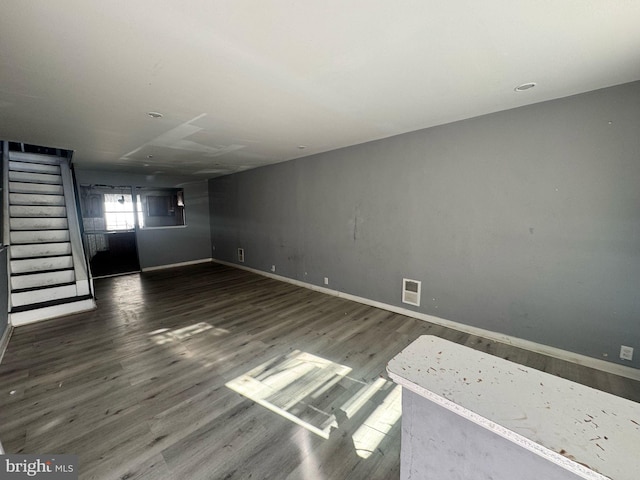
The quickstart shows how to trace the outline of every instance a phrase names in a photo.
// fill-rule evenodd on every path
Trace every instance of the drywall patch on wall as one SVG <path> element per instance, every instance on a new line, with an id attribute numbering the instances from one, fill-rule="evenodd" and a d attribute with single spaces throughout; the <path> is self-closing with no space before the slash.
<path id="1" fill-rule="evenodd" d="M 362 224 L 363 220 L 361 216 L 360 208 L 359 204 L 355 204 L 354 210 L 353 219 L 349 221 L 349 226 L 353 233 L 352 234 L 353 241 L 356 242 L 359 236 L 359 227 Z"/>

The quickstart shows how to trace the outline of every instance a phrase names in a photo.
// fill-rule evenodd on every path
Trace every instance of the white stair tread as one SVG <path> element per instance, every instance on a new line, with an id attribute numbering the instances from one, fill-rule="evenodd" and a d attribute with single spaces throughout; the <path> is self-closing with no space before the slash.
<path id="1" fill-rule="evenodd" d="M 11 273 L 24 273 L 69 268 L 73 268 L 73 259 L 71 255 L 64 256 L 32 259 L 25 259 L 11 260 L 10 265 Z"/>
<path id="2" fill-rule="evenodd" d="M 66 218 L 10 218 L 10 230 L 60 230 L 68 228 L 68 223 Z"/>
<path id="3" fill-rule="evenodd" d="M 27 230 L 23 231 L 16 231 L 10 232 L 11 245 L 34 243 L 68 242 L 70 238 L 68 230 L 42 230 L 30 231 Z"/>
<path id="4" fill-rule="evenodd" d="M 75 282 L 75 275 L 73 270 L 62 270 L 64 271 L 59 271 L 43 273 L 38 273 L 16 276 L 11 276 L 11 287 L 13 290 L 38 287 L 51 286 L 74 282 Z"/>
<path id="5" fill-rule="evenodd" d="M 66 207 L 62 206 L 57 206 L 39 205 L 35 206 L 15 205 L 10 205 L 10 216 L 13 217 L 67 217 Z"/>
<path id="6" fill-rule="evenodd" d="M 44 194 L 63 195 L 63 189 L 62 185 L 61 185 L 30 183 L 17 182 L 11 181 L 9 184 L 9 191 L 12 193 Z"/>
<path id="7" fill-rule="evenodd" d="M 9 171 L 9 180 L 15 182 L 39 183 L 42 184 L 62 184 L 62 180 L 60 175 L 43 174 L 26 172 Z"/>
<path id="8" fill-rule="evenodd" d="M 61 161 L 63 161 L 66 159 L 59 157 L 55 156 L 32 153 L 11 151 L 9 153 L 9 161 L 30 162 L 42 164 L 59 165 Z"/>
<path id="9" fill-rule="evenodd" d="M 29 194 L 27 193 L 10 193 L 9 200 L 9 205 L 40 205 L 61 206 L 65 206 L 65 200 L 63 195 L 46 195 L 34 193 Z"/>
<path id="10" fill-rule="evenodd" d="M 46 307 L 15 313 L 10 313 L 9 316 L 11 323 L 14 327 L 25 325 L 40 321 L 92 310 L 96 308 L 94 299 L 85 299 L 83 300 L 72 300 L 68 303 Z"/>
<path id="11" fill-rule="evenodd" d="M 9 170 L 12 171 L 30 172 L 37 173 L 42 173 L 58 175 L 60 174 L 60 165 L 55 165 L 25 162 L 11 161 L 9 163 Z"/>
<path id="12" fill-rule="evenodd" d="M 69 255 L 71 254 L 71 242 L 61 242 L 59 243 L 46 243 L 26 245 L 11 245 L 11 259 L 54 256 Z"/>
<path id="13" fill-rule="evenodd" d="M 27 292 L 13 293 L 11 295 L 11 304 L 15 307 L 28 305 L 66 298 L 74 297 L 77 293 L 76 284 L 71 285 L 47 288 Z"/>

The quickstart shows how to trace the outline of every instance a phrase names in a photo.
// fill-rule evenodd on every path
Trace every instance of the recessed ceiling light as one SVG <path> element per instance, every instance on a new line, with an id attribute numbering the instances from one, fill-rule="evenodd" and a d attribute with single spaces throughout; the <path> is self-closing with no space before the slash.
<path id="1" fill-rule="evenodd" d="M 153 158 L 153 155 L 149 154 L 151 155 L 147 155 L 148 160 L 149 159 Z"/>
<path id="2" fill-rule="evenodd" d="M 521 92 L 534 88 L 537 84 L 534 82 L 528 82 L 530 83 L 525 83 L 518 86 L 513 89 L 517 92 Z"/>
<path id="3" fill-rule="evenodd" d="M 153 112 L 148 112 L 147 115 L 152 118 L 156 119 L 157 118 L 162 118 L 163 116 L 164 115 L 158 112 L 155 112 L 151 111 Z"/>
<path id="4" fill-rule="evenodd" d="M 302 149 L 301 150 L 308 148 L 307 147 L 306 145 L 300 145 L 299 144 L 298 149 Z"/>

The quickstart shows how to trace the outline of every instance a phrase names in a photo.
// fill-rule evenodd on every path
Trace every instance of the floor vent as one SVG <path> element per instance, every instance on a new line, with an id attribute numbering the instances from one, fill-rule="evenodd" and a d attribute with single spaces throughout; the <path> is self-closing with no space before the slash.
<path id="1" fill-rule="evenodd" d="M 416 306 L 420 306 L 421 286 L 421 281 L 413 280 L 405 278 L 403 279 L 402 302 L 404 303 Z"/>
<path id="2" fill-rule="evenodd" d="M 238 248 L 237 253 L 237 257 L 239 262 L 244 263 L 244 249 L 242 248 Z"/>

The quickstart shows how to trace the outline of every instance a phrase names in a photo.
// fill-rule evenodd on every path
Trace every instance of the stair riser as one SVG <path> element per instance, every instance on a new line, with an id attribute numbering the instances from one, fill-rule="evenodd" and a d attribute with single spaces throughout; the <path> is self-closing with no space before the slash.
<path id="1" fill-rule="evenodd" d="M 9 197 L 9 204 L 13 206 L 24 205 L 29 205 L 33 206 L 37 205 L 56 206 L 65 206 L 65 200 L 63 195 L 50 195 L 28 194 L 11 193 Z"/>
<path id="2" fill-rule="evenodd" d="M 15 274 L 22 273 L 26 273 L 69 268 L 73 268 L 73 260 L 71 256 L 62 256 L 60 257 L 55 257 L 34 259 L 16 260 L 12 260 L 10 264 L 11 268 L 11 273 Z"/>
<path id="3" fill-rule="evenodd" d="M 10 233 L 10 239 L 12 245 L 22 244 L 39 243 L 69 242 L 69 234 L 68 230 L 47 230 L 45 231 L 15 231 Z"/>
<path id="4" fill-rule="evenodd" d="M 67 218 L 10 218 L 10 230 L 63 230 L 68 229 Z"/>
<path id="5" fill-rule="evenodd" d="M 60 299 L 74 297 L 77 293 L 76 285 L 67 285 L 69 286 L 55 287 L 27 292 L 15 293 L 11 293 L 11 301 L 13 306 L 21 306 L 44 302 Z"/>
<path id="6" fill-rule="evenodd" d="M 12 161 L 27 162 L 40 164 L 59 165 L 61 161 L 61 157 L 32 153 L 9 151 L 9 160 Z"/>
<path id="7" fill-rule="evenodd" d="M 40 174 L 27 172 L 23 172 L 9 171 L 9 181 L 43 184 L 54 184 L 61 185 L 62 183 L 61 175 Z"/>
<path id="8" fill-rule="evenodd" d="M 36 288 L 40 287 L 51 286 L 75 282 L 74 270 L 65 270 L 67 271 L 62 271 L 25 275 L 15 276 L 11 278 L 11 285 L 12 289 Z"/>
<path id="9" fill-rule="evenodd" d="M 39 217 L 56 218 L 66 218 L 67 214 L 66 207 L 62 206 L 19 206 L 10 205 L 10 217 L 31 217 L 35 218 Z"/>
<path id="10" fill-rule="evenodd" d="M 54 256 L 71 255 L 71 244 L 67 242 L 65 243 L 60 243 L 25 245 L 15 245 L 11 246 L 11 259 L 23 259 L 35 257 L 45 257 Z"/>
<path id="11" fill-rule="evenodd" d="M 18 313 L 10 313 L 9 316 L 11 324 L 16 327 L 54 318 L 73 314 L 83 312 L 94 310 L 96 306 L 93 299 L 86 299 L 84 300 L 76 301 L 59 305 L 31 310 Z"/>
<path id="12" fill-rule="evenodd" d="M 42 194 L 63 195 L 63 189 L 62 185 L 41 184 L 35 183 L 11 182 L 9 184 L 9 191 L 12 193 Z"/>
<path id="13" fill-rule="evenodd" d="M 33 163 L 10 161 L 9 164 L 9 171 L 16 171 L 47 174 L 60 175 L 60 167 L 57 165 L 53 165 Z"/>

